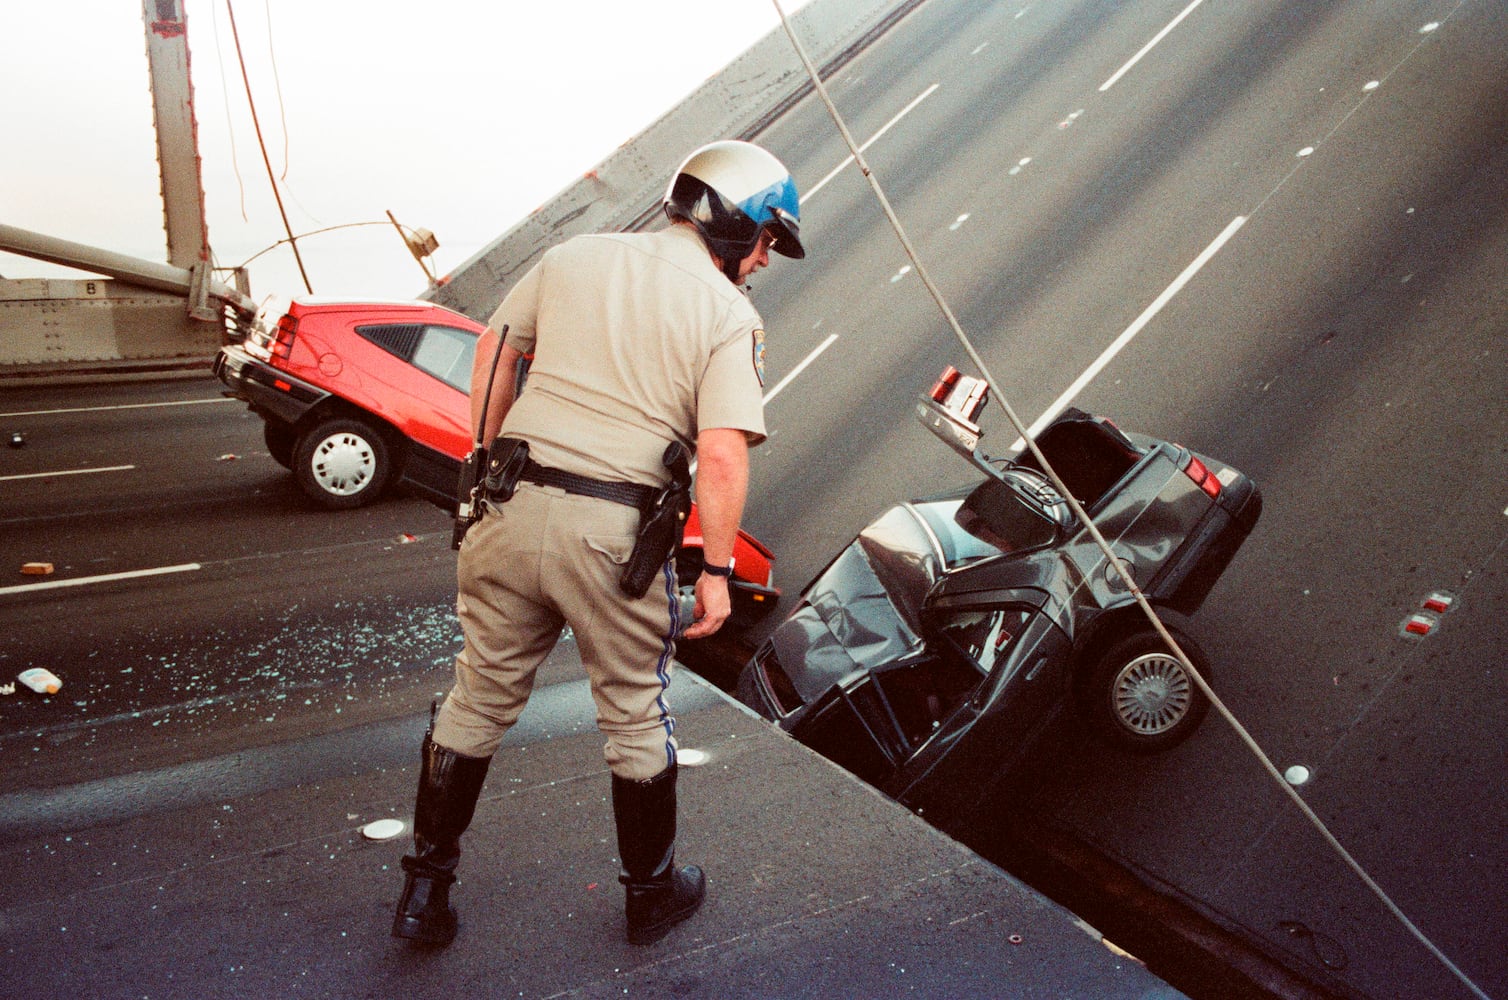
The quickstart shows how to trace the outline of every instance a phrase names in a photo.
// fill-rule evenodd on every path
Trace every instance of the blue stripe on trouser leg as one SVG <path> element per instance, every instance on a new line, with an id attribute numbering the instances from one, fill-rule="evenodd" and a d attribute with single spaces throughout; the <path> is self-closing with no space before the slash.
<path id="1" fill-rule="evenodd" d="M 673 556 L 667 560 L 662 570 L 665 593 L 670 612 L 670 629 L 664 640 L 663 650 L 657 662 L 656 671 L 662 686 L 662 692 L 657 700 L 666 734 L 666 768 L 674 766 L 677 761 L 674 734 L 674 719 L 664 695 L 670 684 L 669 667 L 675 652 L 675 640 L 682 629 L 678 585 Z"/>

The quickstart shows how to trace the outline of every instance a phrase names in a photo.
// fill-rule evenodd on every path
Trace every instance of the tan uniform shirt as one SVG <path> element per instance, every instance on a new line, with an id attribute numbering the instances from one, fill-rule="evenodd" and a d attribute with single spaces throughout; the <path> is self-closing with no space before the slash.
<path id="1" fill-rule="evenodd" d="M 754 445 L 766 437 L 762 406 L 763 322 L 745 295 L 717 270 L 697 232 L 685 226 L 673 226 L 659 233 L 577 236 L 549 250 L 508 295 L 489 321 L 495 331 L 507 326 L 506 343 L 534 357 L 526 387 L 505 418 L 503 433 L 529 441 L 531 458 L 542 465 L 604 480 L 659 484 L 668 478 L 661 459 L 666 446 L 676 439 L 692 448 L 701 428 L 742 429 Z"/>

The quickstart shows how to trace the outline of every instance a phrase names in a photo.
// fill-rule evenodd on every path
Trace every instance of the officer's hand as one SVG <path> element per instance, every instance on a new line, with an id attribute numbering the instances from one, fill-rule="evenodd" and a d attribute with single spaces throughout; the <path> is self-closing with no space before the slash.
<path id="1" fill-rule="evenodd" d="M 681 633 L 685 639 L 698 639 L 710 636 L 719 630 L 731 613 L 731 604 L 728 579 L 703 573 L 699 576 L 694 588 L 695 602 L 693 614 L 695 622 Z"/>

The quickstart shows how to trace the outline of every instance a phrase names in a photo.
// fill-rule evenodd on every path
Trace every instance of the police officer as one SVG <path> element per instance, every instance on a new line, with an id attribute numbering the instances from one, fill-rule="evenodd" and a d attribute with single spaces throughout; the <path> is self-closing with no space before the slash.
<path id="1" fill-rule="evenodd" d="M 394 936 L 441 946 L 453 940 L 458 920 L 448 898 L 459 857 L 459 838 L 469 824 L 491 757 L 529 698 L 537 666 L 552 649 L 564 625 L 572 626 L 591 685 L 611 778 L 629 942 L 650 944 L 697 910 L 705 893 L 705 876 L 695 865 L 675 866 L 677 747 L 667 693 L 677 634 L 696 639 L 714 633 L 728 617 L 732 552 L 746 494 L 749 446 L 763 441 L 763 323 L 741 287 L 749 275 L 768 264 L 769 251 L 801 259 L 797 186 L 779 159 L 751 143 L 723 140 L 697 150 L 678 168 L 663 202 L 672 224 L 660 233 L 581 235 L 550 249 L 507 296 L 479 342 L 472 382 L 473 424 L 480 420 L 498 331 L 506 330 L 482 436 L 527 444 L 527 460 L 510 499 L 493 498 L 460 547 L 458 611 L 466 641 L 456 661 L 456 681 L 424 740 L 414 822 L 415 852 L 402 860 L 406 878 L 392 928 Z M 695 584 L 694 624 L 681 621 L 673 559 L 643 597 L 629 597 L 618 584 L 640 524 L 639 499 L 666 484 L 665 449 L 676 441 L 697 452 L 697 503 L 704 537 L 704 571 Z M 524 355 L 533 355 L 527 387 L 516 397 L 509 373 Z"/>

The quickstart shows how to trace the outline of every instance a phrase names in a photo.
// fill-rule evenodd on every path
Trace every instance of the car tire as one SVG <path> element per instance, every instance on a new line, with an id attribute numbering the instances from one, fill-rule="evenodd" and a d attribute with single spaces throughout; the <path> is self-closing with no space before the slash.
<path id="1" fill-rule="evenodd" d="M 380 495 L 390 470 L 388 449 L 382 435 L 367 423 L 352 419 L 332 419 L 316 425 L 302 435 L 294 456 L 294 475 L 303 491 L 320 504 L 331 509 L 351 509 L 370 503 Z"/>
<path id="2" fill-rule="evenodd" d="M 695 601 L 695 585 L 702 572 L 703 559 L 701 549 L 678 546 L 675 556 L 677 583 L 677 594 L 682 610 L 682 631 L 692 624 L 691 616 Z M 680 642 L 684 643 L 697 641 L 680 638 Z"/>
<path id="3" fill-rule="evenodd" d="M 1158 633 L 1148 630 L 1133 634 L 1117 642 L 1095 663 L 1083 688 L 1083 703 L 1091 728 L 1113 744 L 1139 754 L 1167 750 L 1185 741 L 1198 727 L 1209 707 L 1209 701 Z M 1191 638 L 1175 630 L 1172 636 L 1207 683 L 1211 677 L 1208 657 Z"/>
<path id="4" fill-rule="evenodd" d="M 678 547 L 676 554 L 676 568 L 678 585 L 682 588 L 690 588 L 694 586 L 703 569 L 703 553 L 700 547 Z"/>
<path id="5" fill-rule="evenodd" d="M 290 470 L 293 468 L 295 451 L 298 440 L 294 430 L 286 424 L 266 422 L 264 426 L 264 441 L 270 455 L 277 463 Z"/>

